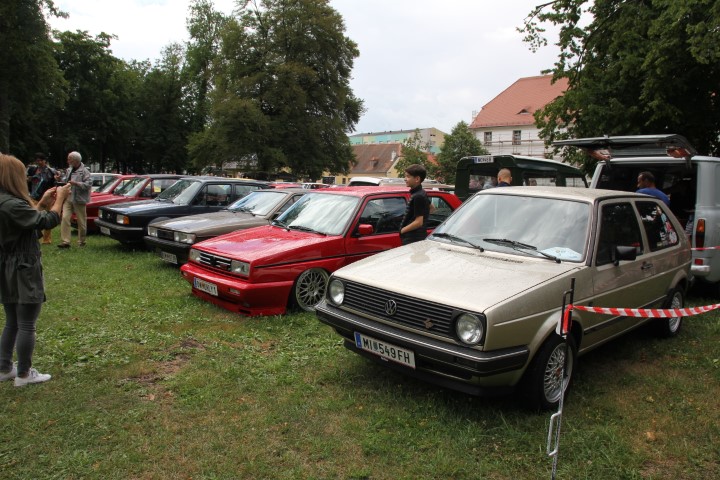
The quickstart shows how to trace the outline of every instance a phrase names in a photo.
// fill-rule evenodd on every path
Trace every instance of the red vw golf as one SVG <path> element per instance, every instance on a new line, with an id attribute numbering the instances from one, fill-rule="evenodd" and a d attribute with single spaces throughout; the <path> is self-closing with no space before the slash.
<path id="1" fill-rule="evenodd" d="M 329 275 L 339 268 L 371 255 L 400 245 L 399 230 L 409 197 L 408 189 L 380 187 L 355 187 L 343 189 L 325 189 L 306 194 L 270 225 L 226 234 L 194 245 L 189 254 L 189 262 L 182 266 L 181 271 L 185 279 L 191 283 L 194 295 L 226 309 L 248 315 L 273 315 L 285 313 L 291 305 L 310 311 L 322 300 Z M 429 230 L 437 226 L 460 205 L 460 200 L 453 194 L 440 191 L 427 191 L 433 208 L 429 220 Z"/>

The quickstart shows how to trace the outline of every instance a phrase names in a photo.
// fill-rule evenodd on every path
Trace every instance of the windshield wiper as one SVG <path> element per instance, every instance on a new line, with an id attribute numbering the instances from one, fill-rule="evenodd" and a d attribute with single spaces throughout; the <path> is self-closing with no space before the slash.
<path id="1" fill-rule="evenodd" d="M 446 238 L 450 240 L 460 242 L 469 245 L 473 248 L 477 249 L 481 252 L 484 252 L 484 248 L 469 241 L 463 238 L 456 236 L 452 234 L 440 232 L 441 233 L 433 233 L 431 236 L 441 238 Z"/>
<path id="2" fill-rule="evenodd" d="M 231 211 L 235 212 L 250 213 L 253 215 L 255 215 L 250 207 L 239 207 L 241 208 L 236 208 Z"/>
<path id="3" fill-rule="evenodd" d="M 328 235 L 324 233 L 316 230 L 310 227 L 305 226 L 301 225 L 291 225 L 287 227 L 287 228 L 291 230 L 296 230 L 324 235 Z"/>
<path id="4" fill-rule="evenodd" d="M 289 231 L 289 229 L 288 225 L 281 221 L 277 220 L 273 220 L 271 223 L 271 225 L 280 227 L 284 229 Z"/>
<path id="5" fill-rule="evenodd" d="M 538 250 L 535 246 L 508 239 L 484 238 L 483 241 L 496 244 L 510 247 L 516 250 L 530 250 L 556 262 L 556 263 L 560 263 L 560 259 L 557 257 Z"/>

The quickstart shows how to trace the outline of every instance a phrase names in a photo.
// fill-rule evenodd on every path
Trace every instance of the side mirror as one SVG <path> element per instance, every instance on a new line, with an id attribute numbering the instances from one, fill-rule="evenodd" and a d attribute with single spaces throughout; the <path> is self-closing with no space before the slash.
<path id="1" fill-rule="evenodd" d="M 636 259 L 637 255 L 637 247 L 633 246 L 615 246 L 614 251 L 614 257 L 613 262 L 616 267 L 621 260 L 631 261 Z"/>
<path id="2" fill-rule="evenodd" d="M 360 236 L 370 235 L 374 233 L 374 229 L 372 225 L 368 224 L 359 224 L 357 230 L 357 235 Z"/>

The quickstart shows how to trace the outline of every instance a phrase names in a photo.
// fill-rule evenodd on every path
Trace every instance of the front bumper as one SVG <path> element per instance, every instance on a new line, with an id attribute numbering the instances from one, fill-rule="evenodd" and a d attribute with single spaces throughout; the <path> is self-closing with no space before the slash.
<path id="1" fill-rule="evenodd" d="M 251 283 L 235 277 L 218 273 L 190 262 L 184 264 L 181 268 L 181 274 L 191 284 L 193 295 L 227 310 L 250 316 L 269 315 L 279 315 L 286 312 L 290 293 L 294 284 L 294 279 L 276 282 Z M 195 278 L 211 283 L 217 287 L 217 296 L 200 290 L 195 287 Z"/>
<path id="2" fill-rule="evenodd" d="M 193 245 L 168 240 L 160 239 L 156 237 L 147 235 L 144 238 L 145 243 L 148 248 L 157 252 L 162 259 L 171 263 L 167 255 L 163 255 L 163 253 L 171 255 L 175 257 L 177 265 L 182 265 L 188 261 L 189 252 L 192 246 Z"/>
<path id="3" fill-rule="evenodd" d="M 95 224 L 103 235 L 107 235 L 116 240 L 122 243 L 137 243 L 142 242 L 144 234 L 144 227 L 129 227 L 116 224 L 99 219 L 96 219 Z"/>
<path id="4" fill-rule="evenodd" d="M 520 378 L 529 358 L 529 349 L 524 346 L 486 352 L 476 350 L 397 328 L 336 308 L 323 301 L 316 308 L 316 313 L 319 320 L 335 329 L 344 339 L 344 346 L 350 350 L 402 373 L 444 387 L 475 395 L 482 395 L 502 393 L 512 390 Z M 354 331 L 398 346 L 414 352 L 416 365 L 415 369 L 387 361 L 378 356 L 357 347 L 354 340 Z"/>

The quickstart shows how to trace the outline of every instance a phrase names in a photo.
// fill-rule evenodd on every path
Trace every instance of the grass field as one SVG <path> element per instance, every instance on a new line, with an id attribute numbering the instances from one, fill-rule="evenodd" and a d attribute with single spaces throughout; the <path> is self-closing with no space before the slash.
<path id="1" fill-rule="evenodd" d="M 246 318 L 219 309 L 194 298 L 178 271 L 150 253 L 128 251 L 109 239 L 93 235 L 85 249 L 43 246 L 48 301 L 39 320 L 34 366 L 54 376 L 50 383 L 15 389 L 10 381 L 0 384 L 0 479 L 525 479 L 550 478 L 552 461 L 545 454 L 549 414 L 530 413 L 511 397 L 476 398 L 424 384 L 387 371 L 343 349 L 338 336 L 307 312 L 278 317 Z M 643 328 L 580 359 L 575 383 L 565 405 L 557 479 L 720 479 L 720 316 L 717 311 L 686 319 L 680 337 L 659 341 Z M 719 300 L 690 292 L 690 305 L 714 304 Z"/>

